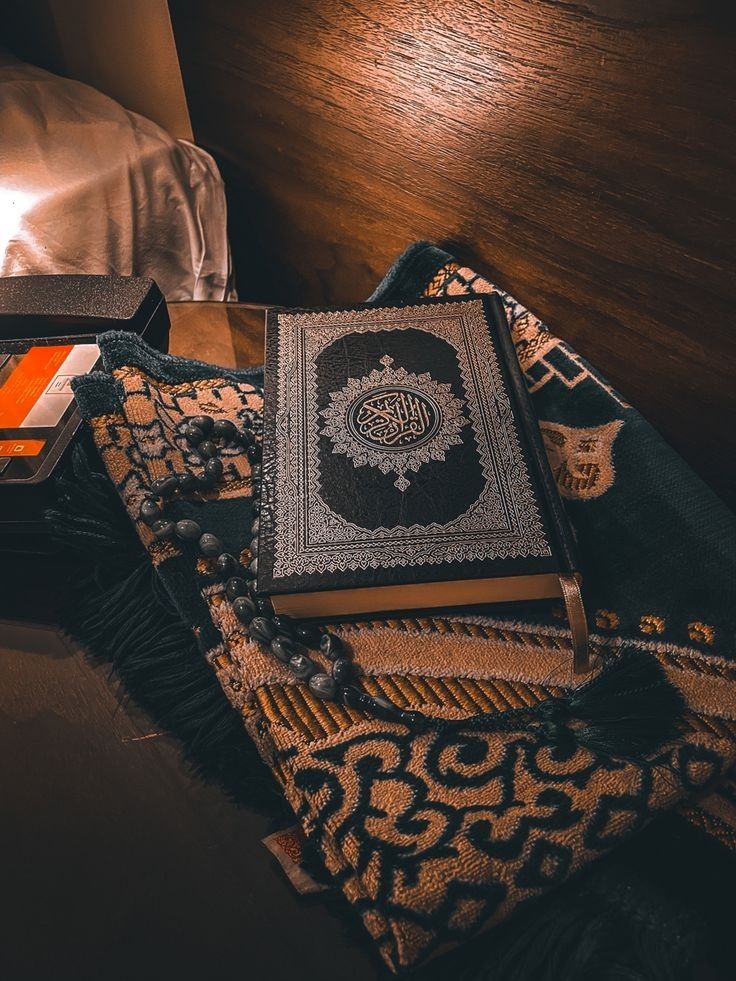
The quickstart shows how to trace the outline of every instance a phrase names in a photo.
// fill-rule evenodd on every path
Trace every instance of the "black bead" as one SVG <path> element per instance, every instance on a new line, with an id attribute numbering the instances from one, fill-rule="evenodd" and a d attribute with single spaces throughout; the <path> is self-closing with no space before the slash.
<path id="1" fill-rule="evenodd" d="M 211 432 L 214 424 L 212 417 L 205 415 L 198 415 L 190 419 L 190 424 L 198 428 L 206 435 Z"/>
<path id="2" fill-rule="evenodd" d="M 251 523 L 251 534 L 257 538 L 260 530 L 260 523 L 258 517 Z"/>
<path id="3" fill-rule="evenodd" d="M 238 597 L 248 595 L 248 589 L 246 581 L 241 577 L 230 577 L 226 584 L 226 594 L 229 600 L 233 601 Z"/>
<path id="4" fill-rule="evenodd" d="M 257 558 L 253 558 L 249 565 L 248 574 L 251 579 L 256 579 L 258 572 L 258 563 Z"/>
<path id="5" fill-rule="evenodd" d="M 216 486 L 217 482 L 216 478 L 204 471 L 203 473 L 197 477 L 197 487 L 201 490 L 209 490 Z"/>
<path id="6" fill-rule="evenodd" d="M 341 688 L 339 692 L 340 700 L 346 705 L 351 708 L 358 709 L 363 709 L 370 698 L 370 696 L 365 692 L 352 685 L 348 685 Z"/>
<path id="7" fill-rule="evenodd" d="M 204 432 L 198 427 L 194 425 L 187 425 L 182 430 L 184 437 L 191 446 L 196 446 L 204 440 L 205 436 Z"/>
<path id="8" fill-rule="evenodd" d="M 261 450 L 259 444 L 254 444 L 247 447 L 246 451 L 246 455 L 249 461 L 253 463 L 260 461 L 261 457 Z"/>
<path id="9" fill-rule="evenodd" d="M 239 621 L 247 625 L 251 624 L 257 612 L 254 604 L 247 596 L 238 596 L 232 602 L 232 609 Z"/>
<path id="10" fill-rule="evenodd" d="M 320 643 L 322 636 L 322 631 L 314 624 L 299 623 L 296 628 L 296 637 L 299 642 L 312 649 L 318 650 L 320 647 Z"/>
<path id="11" fill-rule="evenodd" d="M 284 614 L 273 617 L 273 621 L 279 633 L 296 640 L 296 622 L 290 617 Z"/>
<path id="12" fill-rule="evenodd" d="M 371 696 L 371 706 L 366 710 L 370 711 L 379 718 L 391 721 L 397 720 L 401 713 L 401 709 L 389 700 L 381 696 Z"/>
<path id="13" fill-rule="evenodd" d="M 221 479 L 224 471 L 224 466 L 221 460 L 217 458 L 213 458 L 208 460 L 205 466 L 204 471 L 206 475 L 216 482 Z"/>
<path id="14" fill-rule="evenodd" d="M 244 427 L 240 434 L 240 438 L 243 445 L 247 448 L 255 443 L 255 434 L 251 428 Z"/>
<path id="15" fill-rule="evenodd" d="M 307 656 L 298 652 L 292 656 L 289 661 L 289 667 L 299 680 L 306 680 L 316 671 L 316 667 L 313 661 Z"/>
<path id="16" fill-rule="evenodd" d="M 284 663 L 288 663 L 292 656 L 297 653 L 295 644 L 291 639 L 285 636 L 277 636 L 270 642 L 270 649 L 274 656 Z"/>
<path id="17" fill-rule="evenodd" d="M 217 536 L 211 533 L 203 533 L 199 540 L 199 547 L 203 555 L 207 557 L 217 557 L 223 552 L 224 548 L 223 544 Z"/>
<path id="18" fill-rule="evenodd" d="M 158 478 L 151 483 L 151 491 L 160 497 L 167 498 L 173 495 L 176 491 L 178 487 L 178 479 L 174 474 L 166 477 Z"/>
<path id="19" fill-rule="evenodd" d="M 261 506 L 259 500 L 253 500 L 251 504 L 251 511 L 254 516 L 260 515 Z"/>
<path id="20" fill-rule="evenodd" d="M 398 720 L 407 726 L 411 731 L 419 733 L 425 731 L 429 728 L 430 722 L 427 716 L 418 711 L 399 709 Z"/>
<path id="21" fill-rule="evenodd" d="M 367 713 L 381 719 L 389 721 L 406 721 L 408 724 L 415 721 L 410 713 L 406 713 L 393 703 L 381 696 L 373 696 L 351 685 L 340 688 L 340 699 L 349 707 L 363 710 Z M 408 714 L 409 718 L 405 720 L 401 717 Z"/>
<path id="22" fill-rule="evenodd" d="M 216 457 L 218 452 L 218 449 L 215 443 L 211 440 L 205 440 L 204 442 L 200 443 L 197 449 L 201 457 L 208 459 Z"/>
<path id="23" fill-rule="evenodd" d="M 252 556 L 255 558 L 258 553 L 259 542 L 257 537 L 254 537 L 250 542 L 248 547 Z"/>
<path id="24" fill-rule="evenodd" d="M 251 478 L 254 483 L 260 482 L 262 471 L 260 465 L 256 464 L 251 467 Z"/>
<path id="25" fill-rule="evenodd" d="M 341 656 L 335 660 L 332 666 L 332 675 L 339 684 L 346 684 L 351 680 L 352 674 L 352 666 L 350 660 Z"/>
<path id="26" fill-rule="evenodd" d="M 153 533 L 157 540 L 163 540 L 172 537 L 175 532 L 175 526 L 174 522 L 165 518 L 154 521 L 150 526 Z"/>
<path id="27" fill-rule="evenodd" d="M 320 645 L 320 650 L 324 656 L 333 661 L 340 657 L 343 652 L 343 644 L 339 637 L 330 633 L 324 633 L 321 638 Z"/>
<path id="28" fill-rule="evenodd" d="M 181 493 L 189 493 L 193 491 L 197 488 L 198 482 L 196 476 L 192 473 L 187 471 L 177 476 L 178 485 Z"/>
<path id="29" fill-rule="evenodd" d="M 236 558 L 232 555 L 228 553 L 223 553 L 217 558 L 216 567 L 218 572 L 223 578 L 231 575 L 240 569 L 239 564 Z"/>
<path id="30" fill-rule="evenodd" d="M 256 604 L 260 613 L 269 618 L 273 617 L 274 613 L 273 606 L 270 599 L 267 597 L 260 597 L 256 600 Z"/>
<path id="31" fill-rule="evenodd" d="M 347 685 L 339 689 L 339 699 L 349 707 L 362 710 L 371 715 L 387 721 L 405 721 L 401 719 L 405 713 L 398 706 L 381 696 L 372 696 L 352 685 Z M 406 720 L 407 724 L 414 721 L 410 713 L 410 718 Z"/>
<path id="32" fill-rule="evenodd" d="M 162 510 L 157 501 L 151 498 L 147 498 L 143 502 L 140 509 L 140 516 L 146 523 L 151 524 L 155 521 L 160 519 L 163 515 Z"/>
<path id="33" fill-rule="evenodd" d="M 234 424 L 229 419 L 221 419 L 216 421 L 215 421 L 212 432 L 213 437 L 229 441 L 235 438 L 237 430 Z"/>
<path id="34" fill-rule="evenodd" d="M 265 645 L 269 645 L 276 635 L 276 629 L 271 620 L 263 616 L 256 616 L 251 622 L 249 628 L 249 636 L 254 640 Z"/>
<path id="35" fill-rule="evenodd" d="M 176 522 L 176 534 L 181 540 L 188 541 L 196 541 L 202 536 L 202 530 L 198 523 L 189 519 L 184 519 Z"/>
<path id="36" fill-rule="evenodd" d="M 319 672 L 312 675 L 309 680 L 309 688 L 312 693 L 318 697 L 325 700 L 330 700 L 334 699 L 337 693 L 337 685 L 334 679 L 325 673 Z"/>

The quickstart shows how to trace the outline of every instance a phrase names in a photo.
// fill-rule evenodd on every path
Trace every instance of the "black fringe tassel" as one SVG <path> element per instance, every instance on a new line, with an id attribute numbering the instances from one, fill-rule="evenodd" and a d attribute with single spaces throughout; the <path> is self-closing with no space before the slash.
<path id="1" fill-rule="evenodd" d="M 63 628 L 97 660 L 108 662 L 121 680 L 127 693 L 154 721 L 180 741 L 187 761 L 201 778 L 218 782 L 235 802 L 266 808 L 281 820 L 294 820 L 271 774 L 244 731 L 239 715 L 231 706 L 197 646 L 191 630 L 179 617 L 108 477 L 91 466 L 94 451 L 79 444 L 73 450 L 69 471 L 57 483 L 58 506 L 46 513 L 54 537 L 70 566 L 69 597 L 63 617 Z"/>
<path id="2" fill-rule="evenodd" d="M 682 695 L 668 680 L 661 666 L 653 656 L 644 651 L 629 649 L 607 663 L 593 679 L 563 697 L 550 699 L 530 708 L 525 707 L 501 713 L 490 713 L 457 720 L 438 720 L 436 727 L 440 730 L 481 731 L 515 731 L 521 723 L 551 743 L 579 745 L 599 755 L 630 760 L 643 760 L 678 735 L 685 706 Z"/>
<path id="3" fill-rule="evenodd" d="M 683 696 L 668 680 L 662 667 L 652 654 L 630 648 L 606 664 L 597 677 L 574 691 L 565 699 L 542 704 L 539 711 L 546 724 L 561 727 L 572 735 L 578 744 L 600 755 L 641 760 L 678 736 L 685 707 Z"/>
<path id="4" fill-rule="evenodd" d="M 708 958 L 706 926 L 698 914 L 628 864 L 609 856 L 544 899 L 531 902 L 504 924 L 468 945 L 424 976 L 420 973 L 422 981 L 442 981 L 450 975 L 460 981 L 695 981 L 694 966 Z"/>

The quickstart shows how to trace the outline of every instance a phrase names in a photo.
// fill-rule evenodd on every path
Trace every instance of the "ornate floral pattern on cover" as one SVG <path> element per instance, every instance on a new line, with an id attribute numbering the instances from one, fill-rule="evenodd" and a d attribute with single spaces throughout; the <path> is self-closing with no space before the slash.
<path id="1" fill-rule="evenodd" d="M 658 661 L 688 706 L 679 738 L 637 762 L 599 755 L 520 725 L 503 732 L 443 730 L 412 735 L 402 726 L 368 718 L 348 707 L 320 701 L 245 636 L 208 561 L 170 543 L 158 543 L 138 517 L 145 485 L 184 464 L 197 465 L 176 429 L 185 417 L 200 413 L 235 420 L 245 407 L 260 408 L 251 372 L 233 372 L 161 356 L 123 334 L 101 338 L 106 371 L 77 380 L 76 394 L 105 467 L 134 524 L 179 619 L 193 632 L 220 685 L 280 784 L 307 836 L 394 971 L 406 968 L 508 917 L 515 909 L 549 891 L 672 808 L 725 843 L 734 843 L 736 810 L 722 778 L 736 760 L 736 679 L 733 586 L 736 527 L 733 518 L 636 413 L 587 364 L 516 302 L 503 294 L 519 359 L 531 389 L 555 475 L 577 533 L 587 582 L 593 653 L 609 662 L 631 647 Z M 562 610 L 550 612 L 548 604 L 519 605 L 464 614 L 349 623 L 333 627 L 350 643 L 366 690 L 448 720 L 536 705 L 571 689 L 571 645 Z M 401 258 L 372 299 L 386 303 L 424 296 L 492 291 L 492 284 L 433 247 L 419 243 Z M 193 517 L 232 547 L 245 548 L 249 526 L 248 461 L 232 451 L 221 488 L 177 504 L 177 517 Z M 696 578 L 683 570 L 701 555 Z"/>

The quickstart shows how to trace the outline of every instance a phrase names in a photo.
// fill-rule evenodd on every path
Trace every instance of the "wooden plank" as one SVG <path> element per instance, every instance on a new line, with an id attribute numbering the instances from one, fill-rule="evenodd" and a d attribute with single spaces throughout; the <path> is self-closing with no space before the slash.
<path id="1" fill-rule="evenodd" d="M 265 311 L 260 307 L 244 303 L 228 304 L 213 302 L 186 302 L 168 304 L 171 321 L 169 354 L 191 358 L 226 367 L 249 367 L 262 364 L 264 345 L 264 321 Z"/>
<path id="2" fill-rule="evenodd" d="M 196 137 L 217 154 L 230 189 L 231 227 L 241 297 L 291 304 L 341 303 L 366 298 L 392 259 L 412 240 L 426 237 L 446 243 L 533 309 L 606 375 L 725 497 L 733 502 L 736 452 L 736 338 L 731 326 L 736 295 L 734 260 L 736 213 L 734 114 L 736 39 L 727 5 L 678 0 L 559 3 L 459 0 L 451 5 L 348 0 L 172 0 L 171 10 Z"/>

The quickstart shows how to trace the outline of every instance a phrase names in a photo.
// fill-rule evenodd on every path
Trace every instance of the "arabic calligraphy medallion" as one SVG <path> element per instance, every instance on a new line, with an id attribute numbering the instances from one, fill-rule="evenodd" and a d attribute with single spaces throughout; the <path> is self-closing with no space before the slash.
<path id="1" fill-rule="evenodd" d="M 435 400 L 425 393 L 408 387 L 390 386 L 382 389 L 372 390 L 354 400 L 347 413 L 347 426 L 355 438 L 371 447 L 376 447 L 390 451 L 404 451 L 429 441 L 438 429 L 442 419 L 441 411 Z"/>
<path id="2" fill-rule="evenodd" d="M 355 467 L 369 465 L 398 476 L 393 485 L 403 492 L 411 485 L 406 472 L 416 472 L 424 464 L 432 460 L 443 461 L 449 447 L 462 443 L 461 430 L 469 422 L 463 413 L 463 402 L 454 395 L 449 384 L 436 382 L 428 373 L 415 374 L 395 366 L 392 357 L 384 356 L 381 360 L 383 370 L 374 370 L 360 379 L 350 378 L 344 388 L 330 394 L 328 406 L 320 412 L 325 421 L 321 431 L 333 442 L 333 452 L 348 455 Z"/>

